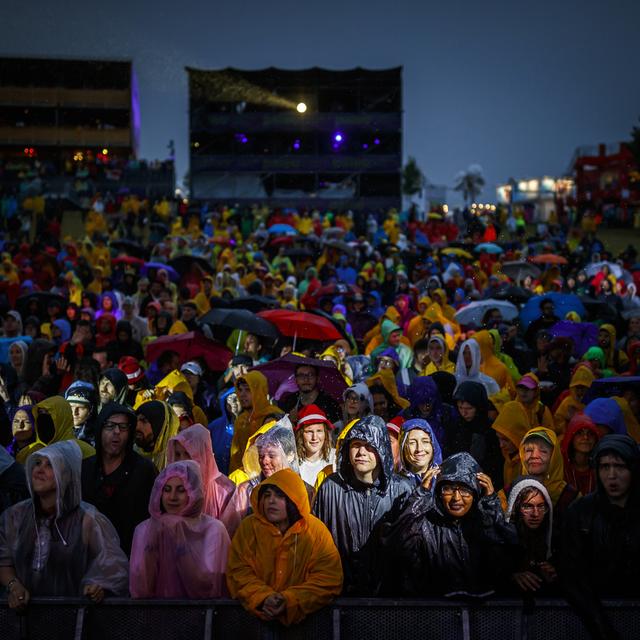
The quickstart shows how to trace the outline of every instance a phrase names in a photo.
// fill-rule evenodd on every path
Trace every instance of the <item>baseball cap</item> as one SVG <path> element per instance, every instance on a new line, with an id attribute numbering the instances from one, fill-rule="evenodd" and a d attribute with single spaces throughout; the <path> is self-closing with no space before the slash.
<path id="1" fill-rule="evenodd" d="M 516 384 L 516 386 L 522 386 L 531 389 L 538 389 L 539 385 L 534 378 L 527 374 L 525 374 Z"/>
<path id="2" fill-rule="evenodd" d="M 193 375 L 202 376 L 203 372 L 201 367 L 198 362 L 193 361 L 189 361 L 181 366 L 180 371 L 189 373 Z"/>

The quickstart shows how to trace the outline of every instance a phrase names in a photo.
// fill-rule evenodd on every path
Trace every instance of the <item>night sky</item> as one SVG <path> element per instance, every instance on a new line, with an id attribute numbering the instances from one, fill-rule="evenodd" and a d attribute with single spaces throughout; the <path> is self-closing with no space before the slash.
<path id="1" fill-rule="evenodd" d="M 320 66 L 332 69 L 404 66 L 404 153 L 414 156 L 432 183 L 451 185 L 457 172 L 476 162 L 483 167 L 487 183 L 482 200 L 495 200 L 495 185 L 507 179 L 564 174 L 577 146 L 625 140 L 640 115 L 640 89 L 637 48 L 640 4 L 637 0 L 583 0 L 476 2 L 415 0 L 411 2 L 328 0 L 313 3 L 272 0 L 121 2 L 3 0 L 0 10 L 0 55 L 130 58 L 134 61 L 141 101 L 141 157 L 166 158 L 168 140 L 176 141 L 179 177 L 187 171 L 187 78 L 183 67 L 260 69 L 271 65 L 290 69 Z"/>

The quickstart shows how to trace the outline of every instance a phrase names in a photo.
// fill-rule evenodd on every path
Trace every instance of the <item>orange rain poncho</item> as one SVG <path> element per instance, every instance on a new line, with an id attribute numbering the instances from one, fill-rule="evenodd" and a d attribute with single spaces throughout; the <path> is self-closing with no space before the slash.
<path id="1" fill-rule="evenodd" d="M 585 405 L 577 398 L 575 387 L 582 386 L 589 388 L 595 379 L 591 370 L 587 367 L 583 366 L 578 366 L 570 380 L 569 395 L 562 400 L 554 415 L 554 427 L 559 439 L 563 438 L 567 426 L 572 417 L 583 410 Z"/>
<path id="2" fill-rule="evenodd" d="M 506 388 L 513 399 L 516 394 L 515 385 L 507 367 L 495 356 L 493 339 L 488 330 L 483 330 L 473 334 L 473 339 L 480 345 L 481 361 L 480 371 L 493 378 L 501 389 Z"/>
<path id="3" fill-rule="evenodd" d="M 505 486 L 511 485 L 521 472 L 521 462 L 519 450 L 521 442 L 527 432 L 530 428 L 528 417 L 521 403 L 512 401 L 505 404 L 492 425 L 493 429 L 513 444 L 516 451 L 509 456 L 502 455 L 505 457 L 503 477 Z"/>

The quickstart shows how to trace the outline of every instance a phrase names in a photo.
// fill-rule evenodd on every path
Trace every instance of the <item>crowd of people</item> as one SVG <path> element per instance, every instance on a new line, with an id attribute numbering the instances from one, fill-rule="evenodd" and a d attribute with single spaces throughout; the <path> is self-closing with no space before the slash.
<path id="1" fill-rule="evenodd" d="M 0 577 L 11 607 L 22 610 L 33 596 L 86 596 L 96 603 L 108 595 L 138 598 L 235 598 L 260 619 L 292 625 L 338 596 L 441 597 L 480 599 L 496 594 L 532 600 L 540 596 L 565 597 L 580 613 L 593 637 L 616 637 L 601 598 L 639 596 L 640 541 L 640 301 L 636 294 L 640 273 L 633 247 L 614 257 L 600 241 L 590 221 L 567 231 L 552 218 L 528 237 L 521 213 L 511 211 L 370 213 L 217 208 L 164 201 L 134 205 L 128 195 L 111 211 L 97 194 L 86 217 L 84 238 L 60 237 L 60 221 L 43 219 L 42 233 L 29 244 L 17 228 L 4 234 L 0 270 L 0 304 L 3 308 L 0 365 Z"/>

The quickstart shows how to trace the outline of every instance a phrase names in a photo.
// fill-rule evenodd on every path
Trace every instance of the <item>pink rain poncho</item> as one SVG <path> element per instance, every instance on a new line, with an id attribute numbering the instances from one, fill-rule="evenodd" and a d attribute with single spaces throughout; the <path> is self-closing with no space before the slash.
<path id="1" fill-rule="evenodd" d="M 171 463 L 156 477 L 149 504 L 150 518 L 139 524 L 134 533 L 130 565 L 130 591 L 133 598 L 178 598 L 201 599 L 218 598 L 226 595 L 225 573 L 230 540 L 223 523 L 202 512 L 204 501 L 200 468 L 197 462 L 188 460 Z M 171 515 L 164 512 L 161 502 L 164 486 L 174 476 L 181 479 L 188 496 L 188 501 L 180 514 Z"/>
<path id="2" fill-rule="evenodd" d="M 32 499 L 25 500 L 5 510 L 0 518 L 0 567 L 14 567 L 17 576 L 32 596 L 56 596 L 81 597 L 86 585 L 99 585 L 110 595 L 125 595 L 127 590 L 128 560 L 120 546 L 117 533 L 110 521 L 91 505 L 81 501 L 81 474 L 82 452 L 78 445 L 69 439 L 43 448 L 33 453 L 27 461 L 26 475 Z M 47 458 L 53 469 L 56 485 L 56 515 L 47 516 L 39 509 L 39 498 L 34 494 L 31 480 L 33 468 L 39 458 Z"/>
<path id="3" fill-rule="evenodd" d="M 219 519 L 226 525 L 224 514 L 236 489 L 236 485 L 219 471 L 213 452 L 210 432 L 201 424 L 197 423 L 180 432 L 168 442 L 167 458 L 169 463 L 175 462 L 176 458 L 175 446 L 178 442 L 186 451 L 190 459 L 198 463 L 200 467 L 204 500 L 203 513 Z"/>

